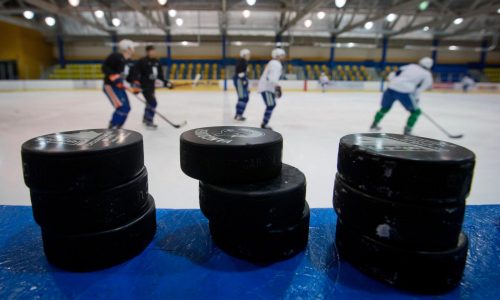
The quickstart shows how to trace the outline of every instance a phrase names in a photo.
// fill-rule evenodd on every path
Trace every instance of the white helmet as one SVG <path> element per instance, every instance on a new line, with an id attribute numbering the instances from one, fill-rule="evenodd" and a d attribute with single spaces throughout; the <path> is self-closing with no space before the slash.
<path id="1" fill-rule="evenodd" d="M 428 57 L 425 57 L 421 59 L 420 58 L 419 65 L 425 68 L 426 69 L 430 70 L 432 67 L 434 62 L 433 59 L 432 59 Z"/>
<path id="2" fill-rule="evenodd" d="M 286 56 L 286 54 L 285 50 L 284 50 L 280 48 L 275 48 L 274 50 L 273 48 L 271 55 L 273 59 L 277 59 L 275 58 L 282 56 Z"/>
<path id="3" fill-rule="evenodd" d="M 130 49 L 133 52 L 136 45 L 137 44 L 132 41 L 127 39 L 122 39 L 118 44 L 120 50 L 122 51 L 126 51 Z"/>
<path id="4" fill-rule="evenodd" d="M 249 49 L 242 49 L 240 52 L 240 57 L 242 58 L 248 56 L 250 56 L 251 53 Z"/>

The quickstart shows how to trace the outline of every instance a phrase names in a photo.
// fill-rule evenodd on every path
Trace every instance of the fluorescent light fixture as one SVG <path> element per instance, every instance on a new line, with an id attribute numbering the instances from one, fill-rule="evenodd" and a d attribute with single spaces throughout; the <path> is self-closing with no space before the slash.
<path id="1" fill-rule="evenodd" d="M 249 18 L 251 14 L 250 10 L 244 10 L 243 9 L 242 14 L 244 18 Z"/>
<path id="2" fill-rule="evenodd" d="M 449 50 L 454 51 L 458 50 L 460 48 L 458 46 L 452 45 L 448 47 Z"/>
<path id="3" fill-rule="evenodd" d="M 177 18 L 175 21 L 176 25 L 178 26 L 182 26 L 184 22 L 182 18 Z"/>
<path id="4" fill-rule="evenodd" d="M 419 7 L 418 5 L 419 10 L 424 11 L 429 7 L 429 1 L 422 1 L 419 5 Z"/>
<path id="5" fill-rule="evenodd" d="M 121 21 L 120 19 L 115 17 L 116 18 L 113 18 L 111 22 L 113 25 L 113 26 L 118 27 L 121 25 Z"/>
<path id="6" fill-rule="evenodd" d="M 181 44 L 183 46 L 187 46 L 189 43 L 186 41 L 182 41 Z"/>
<path id="7" fill-rule="evenodd" d="M 350 48 L 354 47 L 354 43 L 353 42 L 349 42 L 347 45 L 348 48 Z"/>
<path id="8" fill-rule="evenodd" d="M 312 20 L 308 19 L 307 18 L 304 22 L 304 26 L 307 28 L 310 28 L 312 25 Z"/>
<path id="9" fill-rule="evenodd" d="M 256 0 L 246 0 L 247 4 L 250 6 L 252 6 L 256 4 Z"/>
<path id="10" fill-rule="evenodd" d="M 397 18 L 399 16 L 393 13 L 390 13 L 390 14 L 386 16 L 386 20 L 389 22 L 394 22 Z"/>
<path id="11" fill-rule="evenodd" d="M 46 17 L 45 19 L 45 23 L 49 26 L 51 27 L 55 25 L 56 23 L 56 22 L 55 18 L 48 16 L 50 17 Z"/>
<path id="12" fill-rule="evenodd" d="M 166 0 L 157 0 L 158 4 L 162 5 L 162 6 L 166 4 L 168 1 Z"/>
<path id="13" fill-rule="evenodd" d="M 423 31 L 427 32 L 428 30 L 429 32 L 430 28 L 429 26 L 425 26 L 424 28 L 423 26 Z"/>
<path id="14" fill-rule="evenodd" d="M 339 8 L 340 8 L 344 7 L 347 1 L 348 0 L 335 0 L 335 5 Z"/>
<path id="15" fill-rule="evenodd" d="M 95 17 L 99 18 L 103 18 L 104 16 L 104 12 L 101 10 L 98 10 L 94 11 L 94 13 Z"/>
<path id="16" fill-rule="evenodd" d="M 317 13 L 317 18 L 321 20 L 325 18 L 326 14 L 325 12 L 321 11 Z"/>
<path id="17" fill-rule="evenodd" d="M 68 2 L 71 6 L 76 7 L 80 4 L 80 0 L 68 0 Z"/>
<path id="18" fill-rule="evenodd" d="M 374 24 L 372 21 L 368 21 L 370 22 L 366 22 L 364 25 L 364 28 L 367 30 L 369 30 L 373 28 Z"/>
<path id="19" fill-rule="evenodd" d="M 175 9 L 172 9 L 168 10 L 168 15 L 173 18 L 174 17 L 177 15 L 177 11 Z"/>
<path id="20" fill-rule="evenodd" d="M 242 46 L 243 43 L 240 41 L 235 41 L 233 44 L 237 46 Z"/>
<path id="21" fill-rule="evenodd" d="M 32 11 L 28 10 L 24 11 L 23 14 L 24 18 L 29 19 L 29 20 L 34 18 L 34 13 Z"/>
<path id="22" fill-rule="evenodd" d="M 457 18 L 452 22 L 456 25 L 458 25 L 462 23 L 464 19 L 460 17 L 458 18 Z"/>

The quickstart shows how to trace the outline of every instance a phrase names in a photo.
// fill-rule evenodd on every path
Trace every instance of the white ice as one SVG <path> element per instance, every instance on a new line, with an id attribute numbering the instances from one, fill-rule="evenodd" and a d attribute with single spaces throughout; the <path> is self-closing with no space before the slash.
<path id="1" fill-rule="evenodd" d="M 332 207 L 332 194 L 336 165 L 338 142 L 343 135 L 367 131 L 380 100 L 380 93 L 370 92 L 331 92 L 327 93 L 286 91 L 279 101 L 270 125 L 284 136 L 284 162 L 296 166 L 306 174 L 308 184 L 307 197 L 311 207 Z M 17 205 L 30 205 L 28 188 L 24 185 L 21 167 L 20 148 L 22 143 L 30 138 L 49 133 L 71 130 L 106 127 L 113 108 L 100 91 L 47 91 L 0 93 L 0 204 Z M 146 165 L 149 171 L 150 192 L 155 198 L 158 208 L 198 208 L 198 192 L 197 181 L 182 174 L 179 164 L 179 135 L 184 130 L 204 126 L 241 124 L 232 120 L 236 96 L 234 92 L 159 91 L 157 96 L 160 104 L 157 109 L 175 121 L 189 120 L 185 129 L 174 129 L 158 118 L 159 129 L 155 131 L 146 130 L 141 124 L 143 105 L 131 98 L 133 108 L 125 127 L 144 134 Z M 422 95 L 422 108 L 453 133 L 463 133 L 465 138 L 458 140 L 449 140 L 423 117 L 414 128 L 417 135 L 454 142 L 472 150 L 478 155 L 472 192 L 467 204 L 500 204 L 500 98 L 498 94 L 450 94 L 434 92 Z M 402 131 L 407 114 L 398 103 L 382 122 L 384 131 L 398 133 Z M 241 125 L 259 126 L 264 109 L 264 103 L 258 93 L 252 93 L 246 115 L 249 119 Z"/>

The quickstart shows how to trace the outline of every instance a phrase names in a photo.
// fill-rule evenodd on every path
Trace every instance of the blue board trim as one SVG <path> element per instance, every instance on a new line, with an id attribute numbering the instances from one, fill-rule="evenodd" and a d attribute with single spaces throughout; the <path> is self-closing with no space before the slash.
<path id="1" fill-rule="evenodd" d="M 339 260 L 333 244 L 336 217 L 332 209 L 311 209 L 310 239 L 307 251 L 289 260 L 265 267 L 261 267 L 227 256 L 212 244 L 207 221 L 198 210 L 177 210 L 161 209 L 157 211 L 158 229 L 155 239 L 141 255 L 121 265 L 101 271 L 88 273 L 69 273 L 51 266 L 47 263 L 43 254 L 39 229 L 33 220 L 30 207 L 12 206 L 0 206 L 0 299 L 216 299 L 415 299 L 498 299 L 500 288 L 498 281 L 500 269 L 500 205 L 467 206 L 464 230 L 470 237 L 470 247 L 467 265 L 461 285 L 450 293 L 436 297 L 428 297 L 403 292 L 364 276 L 347 263 Z"/>

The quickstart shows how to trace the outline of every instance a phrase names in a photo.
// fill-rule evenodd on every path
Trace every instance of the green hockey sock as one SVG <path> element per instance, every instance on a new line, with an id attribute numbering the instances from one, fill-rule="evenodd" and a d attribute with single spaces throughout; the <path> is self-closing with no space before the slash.
<path id="1" fill-rule="evenodd" d="M 406 126 L 409 128 L 413 128 L 413 127 L 417 121 L 421 113 L 421 111 L 422 110 L 418 109 L 416 110 L 410 114 L 409 118 L 408 118 Z"/>

